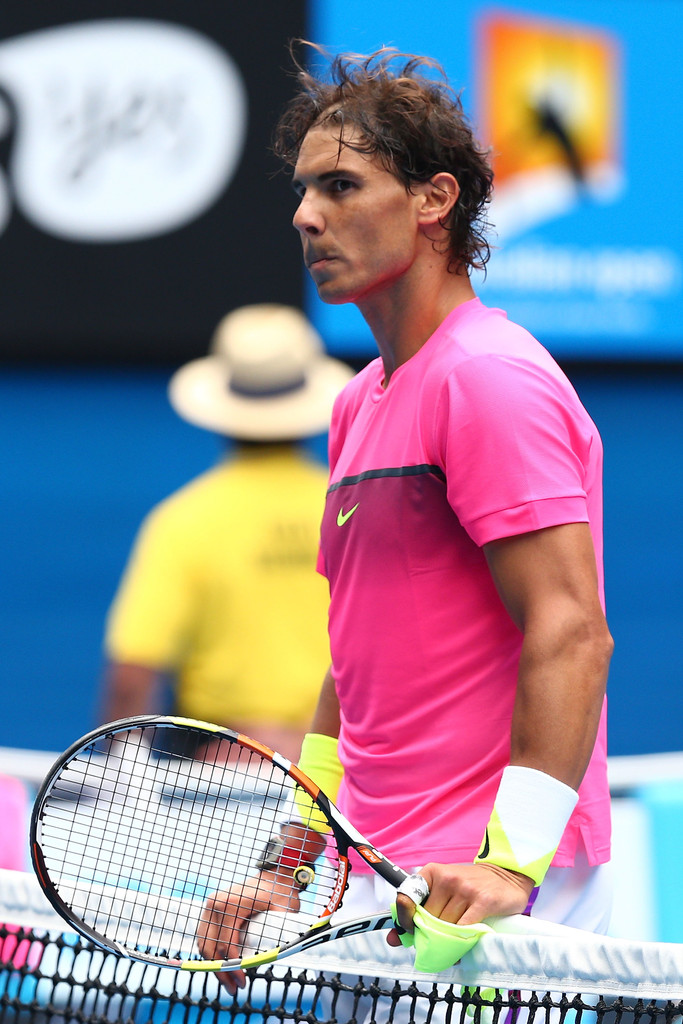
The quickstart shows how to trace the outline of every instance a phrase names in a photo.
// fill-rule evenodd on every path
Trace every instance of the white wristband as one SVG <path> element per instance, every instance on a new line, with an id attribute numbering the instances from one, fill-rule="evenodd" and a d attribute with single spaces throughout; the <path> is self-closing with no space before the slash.
<path id="1" fill-rule="evenodd" d="M 503 773 L 494 806 L 476 862 L 492 863 L 528 875 L 538 886 L 542 880 L 562 838 L 564 831 L 578 800 L 578 794 L 570 787 L 544 772 L 521 766 L 507 766 Z"/>

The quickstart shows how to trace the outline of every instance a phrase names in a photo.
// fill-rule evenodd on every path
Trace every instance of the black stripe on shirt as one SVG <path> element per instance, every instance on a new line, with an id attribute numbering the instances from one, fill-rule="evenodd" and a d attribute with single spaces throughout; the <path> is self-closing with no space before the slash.
<path id="1" fill-rule="evenodd" d="M 345 477 L 329 487 L 327 493 L 330 494 L 341 487 L 355 484 L 370 479 L 389 477 L 397 477 L 430 474 L 434 475 L 445 482 L 447 476 L 439 466 L 425 464 L 411 466 L 399 467 L 390 467 L 382 469 L 369 470 L 357 475 Z"/>

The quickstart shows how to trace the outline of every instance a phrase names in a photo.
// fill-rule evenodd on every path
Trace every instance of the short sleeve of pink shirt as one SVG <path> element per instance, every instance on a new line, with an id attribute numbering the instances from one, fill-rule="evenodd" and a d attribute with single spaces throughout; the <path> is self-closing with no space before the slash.
<path id="1" fill-rule="evenodd" d="M 517 351 L 463 354 L 456 367 L 444 372 L 439 398 L 434 407 L 434 433 L 446 473 L 448 499 L 461 524 L 479 547 L 493 540 L 575 521 L 594 524 L 593 538 L 600 566 L 602 562 L 601 523 L 602 519 L 601 492 L 602 448 L 599 435 L 565 376 L 539 345 L 524 330 L 506 321 L 506 336 L 518 337 Z M 533 346 L 533 360 L 524 352 Z M 489 311 L 494 322 L 501 314 Z"/>

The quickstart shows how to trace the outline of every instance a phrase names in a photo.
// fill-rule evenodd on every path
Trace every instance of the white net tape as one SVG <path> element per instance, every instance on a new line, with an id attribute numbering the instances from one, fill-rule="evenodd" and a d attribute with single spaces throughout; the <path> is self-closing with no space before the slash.
<path id="1" fill-rule="evenodd" d="M 588 993 L 660 1000 L 683 1001 L 683 944 L 649 942 L 605 937 L 535 919 L 516 916 L 489 920 L 493 928 L 455 967 L 439 974 L 427 974 L 413 970 L 413 951 L 386 946 L 385 933 L 371 933 L 336 940 L 284 960 L 283 966 L 392 979 L 402 979 L 449 984 L 487 986 L 506 990 L 517 989 Z M 47 901 L 31 873 L 0 871 L 0 920 L 4 923 L 65 933 L 69 928 Z"/>

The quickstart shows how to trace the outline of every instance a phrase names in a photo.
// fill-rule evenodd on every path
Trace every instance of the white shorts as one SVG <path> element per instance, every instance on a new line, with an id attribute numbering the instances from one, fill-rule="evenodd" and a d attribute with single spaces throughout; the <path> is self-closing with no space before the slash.
<path id="1" fill-rule="evenodd" d="M 612 910 L 612 868 L 609 863 L 591 868 L 582 850 L 576 857 L 574 866 L 565 868 L 551 867 L 548 871 L 534 903 L 530 916 L 602 934 L 608 931 Z M 341 908 L 336 915 L 337 920 L 357 917 L 385 910 L 395 901 L 395 889 L 377 875 L 353 874 Z"/>

